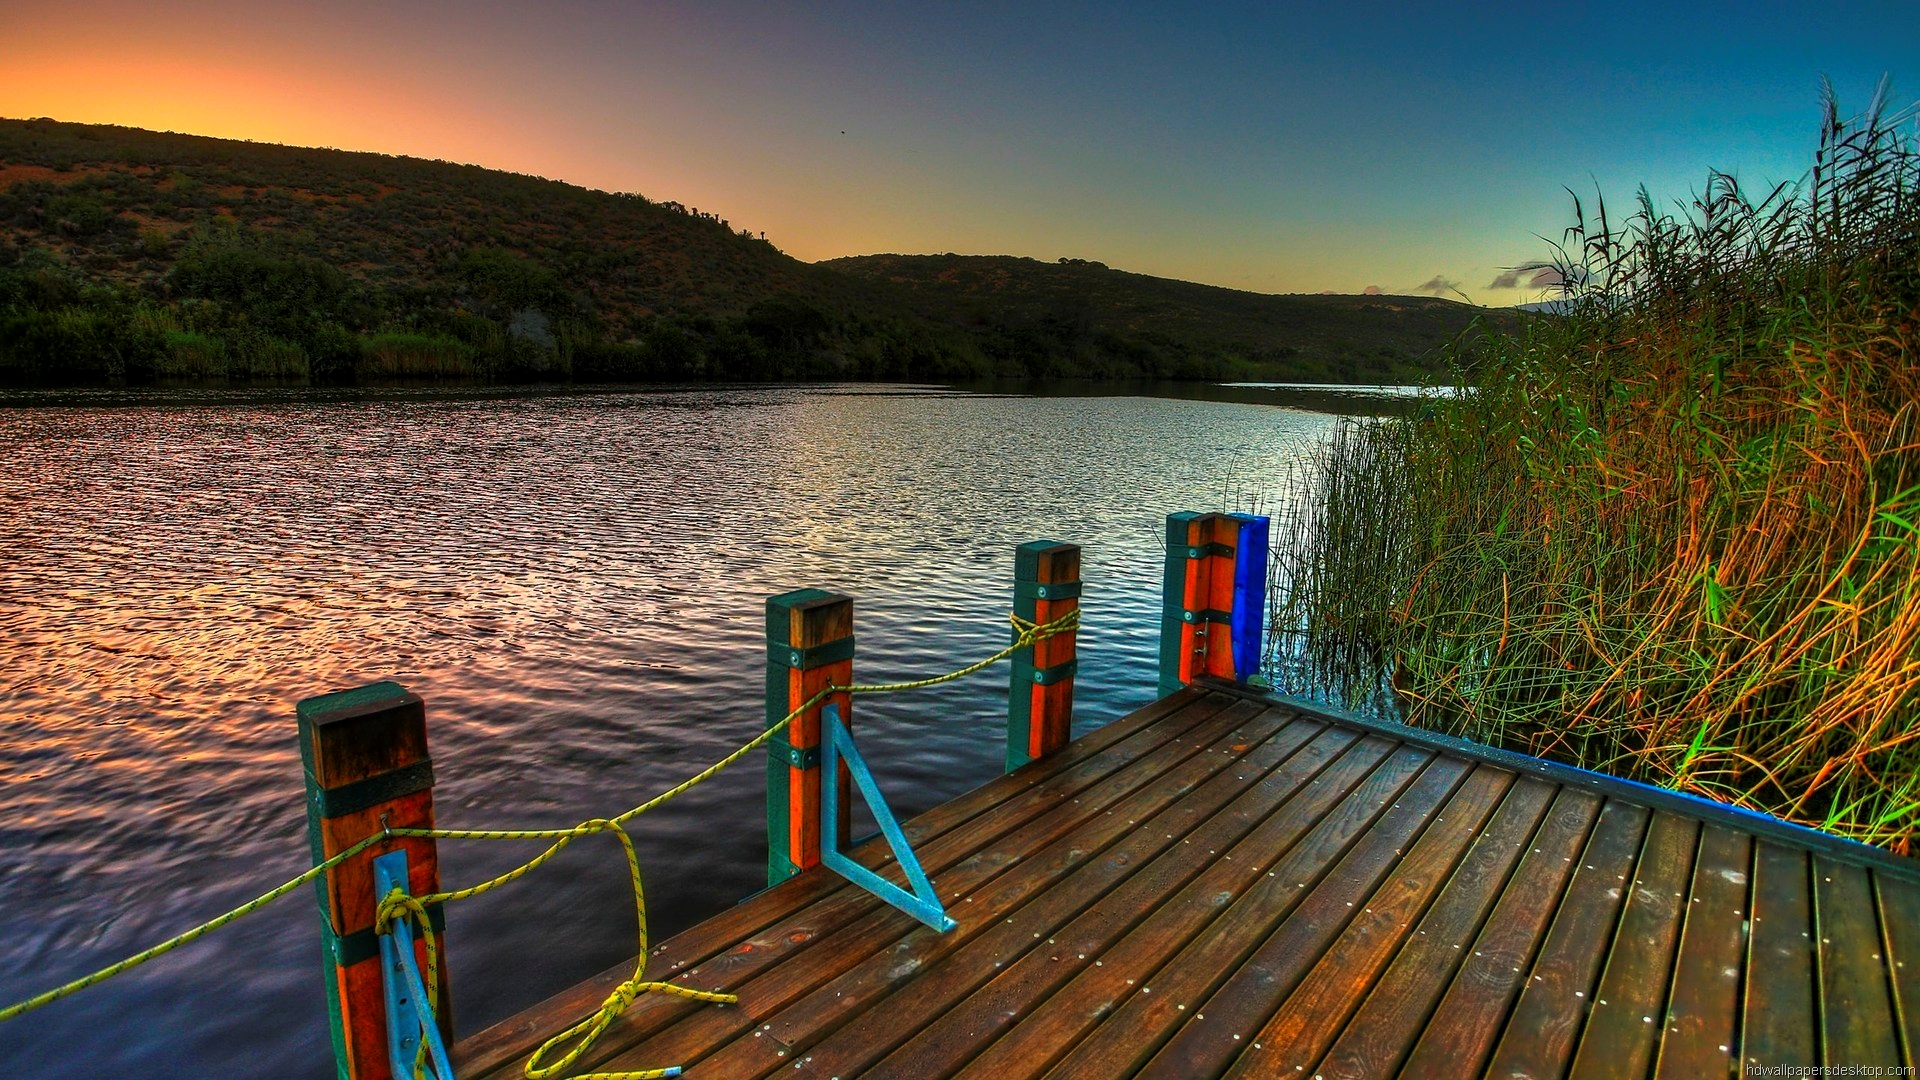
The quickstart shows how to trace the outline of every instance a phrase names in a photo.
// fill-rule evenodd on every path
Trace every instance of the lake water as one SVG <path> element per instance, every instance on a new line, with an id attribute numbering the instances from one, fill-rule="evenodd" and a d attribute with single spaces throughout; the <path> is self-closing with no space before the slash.
<path id="1" fill-rule="evenodd" d="M 761 725 L 764 597 L 796 587 L 824 586 L 856 597 L 857 678 L 873 682 L 938 674 L 1005 645 L 1014 545 L 1039 538 L 1083 544 L 1085 591 L 1076 731 L 1121 715 L 1153 698 L 1164 514 L 1278 505 L 1291 468 L 1331 432 L 1334 416 L 1271 404 L 1133 396 L 996 396 L 904 387 L 786 387 L 492 396 L 440 391 L 13 394 L 0 400 L 0 987 L 2 1005 L 105 965 L 255 896 L 308 866 L 293 703 L 303 697 L 391 677 L 426 699 L 441 826 L 555 827 L 629 808 L 727 753 Z M 0 1026 L 0 1057 L 13 1075 L 330 1077 L 316 913 L 307 890 L 140 970 Z M 468 1033 L 633 955 L 632 908 L 616 846 L 589 840 L 521 884 L 449 908 L 448 944 L 458 1029 Z M 764 886 L 763 772 L 756 758 L 643 820 L 635 827 L 657 941 Z M 1000 770 L 1007 688 L 1004 665 L 958 685 L 856 702 L 856 729 L 881 785 L 903 819 L 991 779 Z M 442 842 L 443 886 L 471 884 L 534 853 L 527 845 Z"/>

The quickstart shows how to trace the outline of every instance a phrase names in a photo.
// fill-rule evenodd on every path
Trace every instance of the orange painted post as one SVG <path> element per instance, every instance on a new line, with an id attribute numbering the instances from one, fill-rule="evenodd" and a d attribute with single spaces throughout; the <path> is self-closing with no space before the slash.
<path id="1" fill-rule="evenodd" d="M 1163 698 L 1204 675 L 1244 683 L 1258 671 L 1263 639 L 1269 518 L 1255 515 L 1176 513 L 1167 518 L 1160 675 L 1160 692 Z"/>
<path id="2" fill-rule="evenodd" d="M 306 805 L 311 854 L 317 864 L 388 828 L 434 826 L 431 789 L 435 778 L 427 750 L 423 701 L 393 682 L 383 682 L 299 701 L 296 710 L 307 794 Z M 410 892 L 417 896 L 439 889 L 436 846 L 432 839 L 396 838 L 375 845 L 326 872 L 315 883 L 322 915 L 323 958 L 337 1074 L 340 1080 L 391 1080 L 379 946 L 374 931 L 376 908 L 372 862 L 376 856 L 403 847 L 407 853 Z M 453 1040 L 441 909 L 433 904 L 427 908 L 441 967 L 439 999 L 431 1004 L 444 1039 Z M 425 967 L 425 942 L 420 941 L 416 959 Z"/>
<path id="3" fill-rule="evenodd" d="M 1070 741 L 1074 678 L 1077 670 L 1077 632 L 1070 629 L 1013 654 L 1010 681 L 1006 765 L 1007 772 L 1061 749 Z M 1079 608 L 1081 590 L 1079 545 L 1038 541 L 1017 547 L 1013 613 L 1026 622 L 1044 625 Z"/>
<path id="4" fill-rule="evenodd" d="M 766 691 L 766 723 L 775 723 L 828 686 L 851 684 L 854 647 L 852 598 L 815 589 L 805 589 L 778 595 L 767 600 L 768 657 Z M 828 704 L 837 704 L 841 717 L 851 730 L 851 696 L 836 692 L 794 719 L 784 734 L 769 740 L 767 766 L 768 881 L 771 886 L 821 862 L 821 709 Z M 842 799 L 834 836 L 824 839 L 838 848 L 845 845 L 850 823 L 851 799 Z M 847 784 L 847 770 L 843 763 L 838 783 Z"/>

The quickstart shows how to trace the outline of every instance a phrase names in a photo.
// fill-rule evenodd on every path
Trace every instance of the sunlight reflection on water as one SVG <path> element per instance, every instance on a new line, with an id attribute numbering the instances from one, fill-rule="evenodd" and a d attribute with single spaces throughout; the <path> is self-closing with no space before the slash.
<path id="1" fill-rule="evenodd" d="M 1084 545 L 1086 592 L 1076 730 L 1117 716 L 1154 696 L 1161 522 L 1166 512 L 1278 500 L 1289 468 L 1331 430 L 1334 417 L 1273 406 L 1135 397 L 1001 397 L 865 388 L 726 389 L 478 398 L 469 394 L 236 392 L 133 405 L 107 394 L 59 407 L 0 399 L 0 499 L 0 999 L 9 1002 L 112 961 L 247 899 L 308 865 L 292 702 L 314 694 L 391 677 L 427 699 L 440 823 L 458 827 L 552 827 L 627 808 L 719 757 L 759 729 L 765 596 L 810 585 L 854 594 L 862 682 L 937 674 L 1004 645 L 1014 544 L 1047 537 Z M 20 1071 L 48 1077 L 114 1075 L 330 1075 L 314 913 L 305 892 L 144 969 L 0 1028 L 0 1054 Z M 633 954 L 632 911 L 613 846 L 580 844 L 533 880 L 449 910 L 449 948 L 459 1029 L 475 1030 Z M 647 819 L 637 830 L 657 941 L 763 885 L 762 775 L 757 765 L 734 770 Z M 990 779 L 1000 769 L 1005 669 L 954 686 L 857 703 L 862 745 L 903 819 Z M 467 884 L 532 853 L 512 845 L 443 844 L 443 882 Z"/>

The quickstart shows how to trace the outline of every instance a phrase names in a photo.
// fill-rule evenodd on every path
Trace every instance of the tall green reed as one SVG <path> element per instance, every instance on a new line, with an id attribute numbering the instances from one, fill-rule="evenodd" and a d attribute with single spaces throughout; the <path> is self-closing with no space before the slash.
<path id="1" fill-rule="evenodd" d="M 1546 263 L 1565 281 L 1568 314 L 1535 320 L 1518 336 L 1475 335 L 1454 348 L 1465 393 L 1439 399 L 1418 419 L 1349 423 L 1314 462 L 1276 546 L 1272 641 L 1319 689 L 1354 701 L 1390 692 L 1410 722 L 1542 756 L 1710 796 L 1906 852 L 1920 818 L 1920 274 L 1920 160 L 1912 110 L 1890 111 L 1885 83 L 1866 112 L 1844 120 L 1829 89 L 1815 161 L 1803 181 L 1753 197 L 1719 171 L 1678 215 L 1660 210 L 1644 190 L 1624 223 L 1575 202 L 1575 222 Z"/>

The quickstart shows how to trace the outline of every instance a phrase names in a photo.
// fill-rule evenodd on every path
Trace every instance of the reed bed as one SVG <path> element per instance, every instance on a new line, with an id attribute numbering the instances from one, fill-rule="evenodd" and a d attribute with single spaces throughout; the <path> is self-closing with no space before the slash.
<path id="1" fill-rule="evenodd" d="M 1272 605 L 1277 667 L 1353 704 L 1387 695 L 1415 725 L 1706 796 L 1909 854 L 1920 815 L 1920 217 L 1920 159 L 1912 110 L 1889 111 L 1885 84 L 1865 113 L 1843 120 L 1830 89 L 1814 164 L 1803 180 L 1752 198 L 1731 175 L 1714 172 L 1692 204 L 1666 213 L 1641 191 L 1636 212 L 1619 224 L 1574 202 L 1576 222 L 1547 263 L 1565 282 L 1568 313 L 1536 320 L 1520 336 L 1464 338 L 1453 354 L 1467 393 L 1435 400 L 1419 418 L 1348 423 L 1301 479 L 1302 503 L 1280 521 Z"/>
<path id="2" fill-rule="evenodd" d="M 476 374 L 475 349 L 466 343 L 444 334 L 380 333 L 359 339 L 359 358 L 353 369 L 357 379 L 470 377 Z"/>

